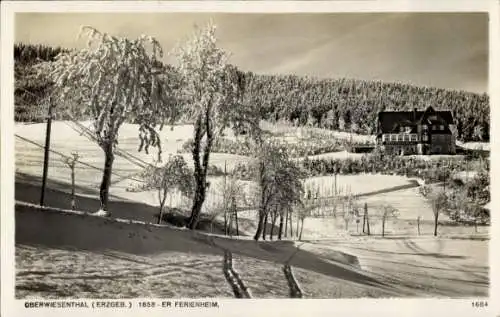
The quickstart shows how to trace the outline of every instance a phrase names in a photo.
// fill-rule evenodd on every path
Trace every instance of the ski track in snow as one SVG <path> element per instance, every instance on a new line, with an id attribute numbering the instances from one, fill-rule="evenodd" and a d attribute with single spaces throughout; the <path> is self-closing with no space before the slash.
<path id="1" fill-rule="evenodd" d="M 300 247 L 333 263 L 339 263 L 339 250 L 358 258 L 360 267 L 347 265 L 348 270 L 359 271 L 387 284 L 379 287 L 364 285 L 336 276 L 323 274 L 293 265 L 293 274 L 306 298 L 344 298 L 412 296 L 429 297 L 466 296 L 486 296 L 488 292 L 488 241 L 455 240 L 442 238 L 374 239 L 352 237 L 341 227 L 342 221 L 307 218 L 305 223 L 304 239 L 335 237 L 331 240 L 306 242 Z M 83 298 L 182 297 L 186 298 L 207 297 L 233 298 L 234 294 L 223 273 L 223 255 L 182 252 L 170 250 L 141 256 L 112 250 L 99 252 L 80 249 L 71 250 L 21 244 L 16 244 L 16 298 Z M 233 264 L 238 274 L 255 298 L 286 298 L 290 295 L 281 260 L 271 261 L 233 253 Z M 414 188 L 365 198 L 370 207 L 388 201 L 396 205 L 404 202 L 401 219 L 387 224 L 388 233 L 414 234 L 416 230 L 413 221 L 418 215 L 431 217 L 430 208 L 421 204 L 422 200 Z M 84 162 L 101 167 L 103 162 L 102 150 L 60 122 L 54 122 L 52 148 L 68 155 L 76 145 Z M 16 168 L 28 174 L 40 175 L 43 150 L 16 139 Z M 361 176 L 365 180 L 358 188 L 358 194 L 385 187 L 385 182 L 403 184 L 408 180 L 391 176 L 362 175 L 339 177 L 339 186 L 352 187 L 355 192 Z M 120 147 L 146 161 L 151 161 L 154 154 L 137 153 L 137 127 L 126 125 L 121 133 Z M 192 127 L 180 126 L 171 131 L 161 132 L 167 147 L 173 154 L 181 146 L 186 137 L 192 135 Z M 100 172 L 79 166 L 77 170 L 77 184 L 94 188 L 100 181 Z M 16 125 L 16 133 L 43 144 L 45 125 Z M 69 170 L 55 154 L 51 154 L 51 178 L 69 182 Z M 120 181 L 110 193 L 152 204 L 150 194 L 125 193 L 126 181 Z M 238 162 L 247 160 L 247 158 L 218 153 L 213 155 L 213 163 L 222 168 L 227 160 L 229 170 Z M 123 175 L 130 175 L 141 169 L 118 157 L 113 171 Z M 317 177 L 308 181 L 332 189 L 333 177 Z M 443 228 L 442 232 L 461 230 L 468 235 L 473 231 L 469 228 Z M 348 157 L 345 152 L 323 154 L 330 157 Z M 375 220 L 370 230 L 375 233 L 381 228 Z M 422 231 L 430 230 L 430 225 L 423 223 Z M 358 230 L 355 224 L 348 230 L 353 233 Z"/>

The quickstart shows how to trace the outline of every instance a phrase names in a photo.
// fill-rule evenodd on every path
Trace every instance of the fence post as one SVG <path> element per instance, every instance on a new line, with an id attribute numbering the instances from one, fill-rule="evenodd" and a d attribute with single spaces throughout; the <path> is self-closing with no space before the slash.
<path id="1" fill-rule="evenodd" d="M 382 216 L 382 237 L 386 236 L 385 235 L 385 216 Z"/>
<path id="2" fill-rule="evenodd" d="M 420 216 L 418 216 L 417 219 L 417 230 L 419 237 L 420 235 Z"/>
<path id="3" fill-rule="evenodd" d="M 369 220 L 368 209 L 367 207 L 365 212 L 366 214 L 367 233 L 369 236 L 370 234 L 370 227 Z"/>
<path id="4" fill-rule="evenodd" d="M 73 160 L 70 167 L 71 169 L 71 181 L 72 185 L 71 194 L 71 206 L 72 210 L 75 210 L 76 208 L 75 189 L 75 161 Z"/>
<path id="5" fill-rule="evenodd" d="M 46 185 L 48 170 L 49 153 L 50 145 L 51 125 L 52 121 L 53 107 L 51 100 L 49 100 L 49 108 L 47 120 L 46 135 L 44 154 L 43 174 L 42 179 L 42 185 L 40 201 L 40 206 L 44 206 L 45 194 Z"/>
<path id="6" fill-rule="evenodd" d="M 365 233 L 366 215 L 367 217 L 367 204 L 365 201 L 364 208 L 363 221 L 363 225 L 362 232 Z"/>
<path id="7" fill-rule="evenodd" d="M 224 235 L 227 235 L 228 233 L 228 226 L 227 211 L 226 192 L 226 177 L 227 173 L 226 160 L 224 163 L 224 170 L 223 189 L 223 199 L 224 217 Z"/>
<path id="8" fill-rule="evenodd" d="M 231 205 L 233 216 L 234 214 L 234 219 L 236 226 L 236 235 L 239 236 L 239 231 L 238 220 L 237 211 L 236 200 L 234 196 L 232 198 L 232 207 Z"/>

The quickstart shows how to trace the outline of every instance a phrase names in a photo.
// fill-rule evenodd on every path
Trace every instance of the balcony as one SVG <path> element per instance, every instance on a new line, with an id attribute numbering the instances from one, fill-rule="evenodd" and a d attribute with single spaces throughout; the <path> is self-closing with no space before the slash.
<path id="1" fill-rule="evenodd" d="M 383 134 L 382 137 L 382 142 L 385 143 L 415 143 L 420 141 L 418 134 L 402 133 L 398 133 L 400 134 Z"/>

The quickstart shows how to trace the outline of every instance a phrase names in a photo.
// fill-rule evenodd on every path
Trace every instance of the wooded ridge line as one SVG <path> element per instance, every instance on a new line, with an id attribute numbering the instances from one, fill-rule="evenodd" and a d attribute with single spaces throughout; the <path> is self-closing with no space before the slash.
<path id="1" fill-rule="evenodd" d="M 489 141 L 490 117 L 489 97 L 487 93 L 482 94 L 438 88 L 414 86 L 409 84 L 349 79 L 327 79 L 290 75 L 264 75 L 239 70 L 239 79 L 243 87 L 242 101 L 244 105 L 259 105 L 261 119 L 291 122 L 299 126 L 306 125 L 334 130 L 364 134 L 375 134 L 378 112 L 387 110 L 406 111 L 416 109 L 424 109 L 431 105 L 437 110 L 448 110 L 452 112 L 457 130 L 457 140 L 465 142 L 470 141 Z M 14 49 L 15 73 L 15 121 L 27 121 L 44 122 L 47 114 L 40 110 L 42 102 L 50 90 L 51 84 L 48 80 L 34 75 L 33 66 L 39 61 L 53 60 L 59 53 L 67 50 L 59 47 L 25 44 L 15 44 Z M 165 65 L 167 75 L 176 73 L 176 68 L 170 65 Z M 60 119 L 65 119 L 63 112 L 59 112 Z"/>

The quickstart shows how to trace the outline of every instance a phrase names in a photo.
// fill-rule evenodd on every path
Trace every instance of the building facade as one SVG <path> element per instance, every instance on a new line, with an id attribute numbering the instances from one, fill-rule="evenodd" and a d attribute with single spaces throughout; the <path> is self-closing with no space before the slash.
<path id="1" fill-rule="evenodd" d="M 422 111 L 415 109 L 412 111 L 384 111 L 379 113 L 377 125 L 377 144 L 386 152 L 398 155 L 417 154 L 456 154 L 455 142 L 455 138 L 452 132 L 453 126 L 453 117 L 451 111 L 435 111 L 430 105 L 426 110 Z"/>

